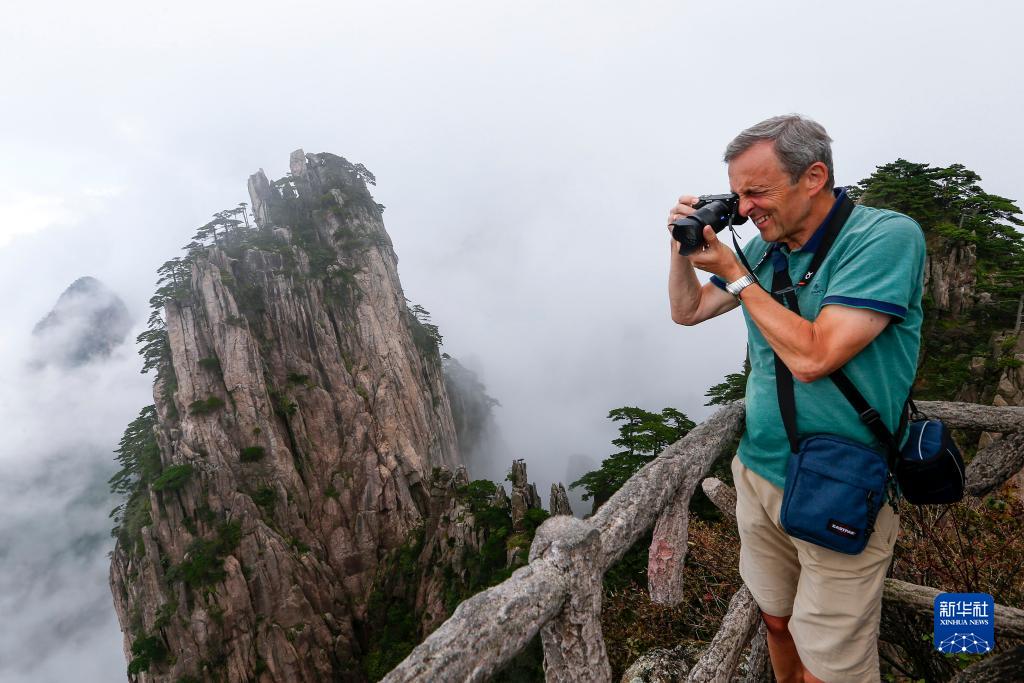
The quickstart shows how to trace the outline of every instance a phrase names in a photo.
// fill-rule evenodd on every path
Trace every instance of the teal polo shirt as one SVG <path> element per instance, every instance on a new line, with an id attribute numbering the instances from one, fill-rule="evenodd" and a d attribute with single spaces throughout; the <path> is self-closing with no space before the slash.
<path id="1" fill-rule="evenodd" d="M 835 305 L 874 310 L 890 316 L 891 322 L 871 343 L 844 366 L 844 372 L 881 416 L 891 433 L 897 428 L 903 406 L 915 377 L 923 316 L 921 304 L 926 241 L 917 222 L 896 212 L 856 205 L 810 284 L 796 289 L 801 315 L 812 322 L 824 306 Z M 783 487 L 790 450 L 777 399 L 773 351 L 744 307 L 751 370 L 746 386 L 746 428 L 737 452 L 744 465 L 777 486 Z M 819 433 L 833 434 L 866 444 L 879 445 L 857 413 L 828 377 L 807 384 L 794 379 L 798 431 L 800 438 Z M 823 236 L 827 219 L 802 248 L 792 252 L 782 243 L 767 243 L 757 235 L 742 249 L 760 283 L 770 292 L 774 267 L 787 267 L 793 283 L 802 279 Z M 724 288 L 721 278 L 712 277 L 714 284 Z"/>

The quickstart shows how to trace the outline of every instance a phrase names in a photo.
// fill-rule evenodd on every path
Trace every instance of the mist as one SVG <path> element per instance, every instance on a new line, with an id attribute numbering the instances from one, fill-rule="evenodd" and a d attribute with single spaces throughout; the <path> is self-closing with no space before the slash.
<path id="1" fill-rule="evenodd" d="M 150 380 L 139 373 L 140 362 L 130 341 L 114 348 L 113 353 L 73 367 L 62 361 L 75 357 L 82 334 L 82 308 L 66 313 L 61 327 L 51 329 L 41 345 L 30 324 L 7 327 L 7 343 L 0 357 L 0 407 L 4 436 L 0 443 L 0 498 L 5 512 L 0 518 L 0 680 L 49 681 L 77 680 L 102 681 L 125 675 L 121 638 L 108 587 L 109 553 L 113 548 L 108 513 L 120 502 L 110 495 L 107 481 L 116 470 L 113 454 L 125 426 L 151 398 Z M 41 358 L 59 361 L 39 367 Z"/>

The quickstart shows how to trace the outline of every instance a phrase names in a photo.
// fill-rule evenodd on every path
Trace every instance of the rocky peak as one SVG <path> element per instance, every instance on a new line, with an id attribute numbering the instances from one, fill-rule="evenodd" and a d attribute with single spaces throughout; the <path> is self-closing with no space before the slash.
<path id="1" fill-rule="evenodd" d="M 551 492 L 549 500 L 550 513 L 552 516 L 561 515 L 573 515 L 572 509 L 569 500 L 565 487 L 562 483 L 551 484 Z"/>
<path id="2" fill-rule="evenodd" d="M 511 509 L 513 526 L 516 531 L 523 531 L 528 510 L 541 509 L 541 502 L 534 483 L 528 483 L 526 463 L 523 459 L 514 460 L 508 478 L 512 485 L 511 498 Z"/>
<path id="3" fill-rule="evenodd" d="M 34 326 L 33 333 L 37 343 L 34 353 L 33 363 L 37 366 L 53 363 L 66 367 L 80 366 L 92 360 L 109 356 L 113 349 L 123 343 L 131 327 L 132 321 L 129 313 L 121 298 L 96 278 L 85 276 L 77 279 L 62 293 L 51 311 Z"/>
<path id="4" fill-rule="evenodd" d="M 436 340 L 410 312 L 397 275 L 397 259 L 367 185 L 374 177 L 363 167 L 331 154 L 293 152 L 288 176 L 272 183 L 261 170 L 248 179 L 255 226 L 218 214 L 218 220 L 199 231 L 187 257 L 166 264 L 170 278 L 148 336 L 157 374 L 152 440 L 156 463 L 141 469 L 117 528 L 119 539 L 111 562 L 111 585 L 132 673 L 148 681 L 207 680 L 359 680 L 357 624 L 365 618 L 368 595 L 380 560 L 421 528 L 431 509 L 430 477 L 435 468 L 457 469 L 461 463 Z"/>

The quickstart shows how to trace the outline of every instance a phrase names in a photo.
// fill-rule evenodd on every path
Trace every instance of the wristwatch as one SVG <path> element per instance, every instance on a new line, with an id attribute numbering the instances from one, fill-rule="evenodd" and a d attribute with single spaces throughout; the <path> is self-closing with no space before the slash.
<path id="1" fill-rule="evenodd" d="M 741 291 L 748 286 L 757 282 L 757 280 L 753 274 L 747 273 L 746 275 L 726 285 L 726 291 L 736 297 L 739 297 Z"/>

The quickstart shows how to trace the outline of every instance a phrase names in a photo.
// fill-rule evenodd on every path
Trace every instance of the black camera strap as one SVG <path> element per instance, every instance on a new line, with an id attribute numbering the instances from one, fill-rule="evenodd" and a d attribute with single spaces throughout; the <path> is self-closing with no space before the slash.
<path id="1" fill-rule="evenodd" d="M 737 239 L 737 234 L 732 223 L 732 217 L 730 216 L 728 227 L 731 233 L 732 240 L 734 245 L 735 252 L 746 270 L 751 274 L 755 274 L 755 269 L 763 263 L 768 254 L 767 250 L 755 266 L 751 267 L 743 251 L 739 245 Z"/>
<path id="2" fill-rule="evenodd" d="M 788 260 L 781 252 L 773 254 L 773 258 L 782 259 L 783 263 L 773 264 L 774 270 L 771 294 L 775 300 L 800 316 L 796 287 L 807 285 L 818 271 L 828 252 L 853 209 L 853 202 L 844 196 L 842 202 L 832 215 L 807 272 L 795 287 L 788 271 Z M 840 367 L 828 376 L 856 411 L 862 422 L 886 449 L 890 472 L 893 471 L 898 451 L 898 444 L 885 425 L 878 411 L 872 407 Z M 777 391 L 780 411 L 792 452 L 799 451 L 799 441 L 797 429 L 794 384 L 792 373 L 776 352 L 774 356 Z M 900 432 L 905 424 L 901 418 Z M 768 251 L 779 249 L 775 246 Z"/>

